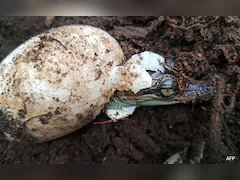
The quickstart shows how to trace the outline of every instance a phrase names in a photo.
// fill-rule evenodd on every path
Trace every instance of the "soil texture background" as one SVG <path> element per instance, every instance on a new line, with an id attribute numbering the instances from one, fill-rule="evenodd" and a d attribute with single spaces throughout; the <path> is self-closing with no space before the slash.
<path id="1" fill-rule="evenodd" d="M 8 147 L 10 142 L 4 139 L 3 131 L 5 127 L 0 125 L 0 162 L 6 164 L 32 163 L 37 164 L 68 164 L 72 163 L 91 164 L 160 164 L 176 153 L 180 152 L 177 162 L 188 163 L 196 163 L 197 159 L 201 156 L 201 163 L 238 163 L 240 156 L 240 95 L 239 91 L 240 83 L 240 19 L 236 17 L 203 16 L 199 17 L 160 17 L 55 17 L 52 22 L 46 22 L 46 17 L 0 17 L 0 61 L 19 45 L 33 36 L 55 27 L 72 24 L 82 24 L 91 25 L 106 30 L 119 42 L 125 54 L 126 60 L 132 55 L 147 50 L 159 53 L 167 59 L 171 59 L 183 62 L 185 74 L 195 79 L 210 81 L 215 88 L 214 98 L 210 101 L 176 105 L 138 108 L 131 117 L 132 121 L 123 121 L 102 125 L 95 125 L 91 123 L 85 127 L 67 136 L 44 143 L 38 144 L 22 139 L 11 147 L 3 158 L 3 154 Z M 101 121 L 109 119 L 106 115 L 101 114 L 93 121 Z M 230 155 L 234 155 L 237 159 L 230 161 L 225 159 Z"/>

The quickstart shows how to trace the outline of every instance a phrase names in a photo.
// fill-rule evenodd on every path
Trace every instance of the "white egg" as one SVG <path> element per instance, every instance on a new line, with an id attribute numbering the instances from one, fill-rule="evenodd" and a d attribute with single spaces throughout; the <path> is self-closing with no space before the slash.
<path id="1" fill-rule="evenodd" d="M 11 121 L 13 130 L 17 130 L 20 125 L 26 125 L 24 132 L 37 141 L 42 142 L 60 137 L 70 133 L 82 127 L 90 122 L 99 114 L 105 103 L 107 103 L 115 90 L 110 79 L 110 74 L 114 67 L 122 63 L 124 55 L 121 48 L 116 40 L 106 32 L 100 29 L 91 26 L 79 25 L 70 25 L 53 29 L 32 38 L 17 48 L 4 59 L 0 65 L 0 108 L 6 116 L 5 121 Z"/>

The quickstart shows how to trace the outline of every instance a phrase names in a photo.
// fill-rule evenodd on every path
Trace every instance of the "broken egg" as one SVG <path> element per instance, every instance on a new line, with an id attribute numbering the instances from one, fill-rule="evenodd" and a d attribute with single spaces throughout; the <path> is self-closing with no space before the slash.
<path id="1" fill-rule="evenodd" d="M 146 71 L 156 71 L 162 73 L 164 73 L 165 67 L 164 69 L 165 58 L 158 54 L 150 51 L 145 51 L 140 53 L 132 55 L 129 60 L 127 60 L 125 64 L 122 66 L 116 66 L 111 73 L 111 77 L 113 85 L 117 90 L 122 91 L 131 91 L 136 94 L 138 92 L 143 89 L 150 88 L 152 85 L 152 78 L 148 72 Z"/>
<path id="2" fill-rule="evenodd" d="M 25 124 L 24 133 L 28 135 L 39 142 L 47 141 L 53 139 L 66 135 L 82 127 L 92 121 L 100 112 L 103 107 L 109 100 L 115 90 L 111 81 L 110 75 L 114 67 L 122 63 L 124 55 L 122 50 L 118 43 L 113 37 L 103 30 L 91 26 L 81 25 L 69 25 L 55 28 L 36 36 L 30 39 L 18 47 L 3 60 L 0 65 L 0 108 L 5 115 L 4 121 L 11 121 L 12 128 L 16 131 L 21 126 Z"/>

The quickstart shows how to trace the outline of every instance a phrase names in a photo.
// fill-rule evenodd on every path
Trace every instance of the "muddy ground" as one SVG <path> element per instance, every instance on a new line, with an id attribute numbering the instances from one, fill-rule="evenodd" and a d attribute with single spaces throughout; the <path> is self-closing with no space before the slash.
<path id="1" fill-rule="evenodd" d="M 239 99 L 240 73 L 240 19 L 236 17 L 56 17 L 52 24 L 45 25 L 45 17 L 0 17 L 0 59 L 4 58 L 13 49 L 31 37 L 53 27 L 70 24 L 88 24 L 104 29 L 117 39 L 124 51 L 126 59 L 133 54 L 146 50 L 156 52 L 168 59 L 183 61 L 185 74 L 199 80 L 208 80 L 215 88 L 214 98 L 210 101 L 191 104 L 181 104 L 168 106 L 150 107 L 139 108 L 131 117 L 134 121 L 123 121 L 116 123 L 101 125 L 90 124 L 74 133 L 64 137 L 41 144 L 35 144 L 23 139 L 9 149 L 3 158 L 3 154 L 10 142 L 0 138 L 0 153 L 1 163 L 11 163 L 62 164 L 69 163 L 106 164 L 119 163 L 124 164 L 133 163 L 142 164 L 149 163 L 160 164 L 175 153 L 180 152 L 183 163 L 192 163 L 203 152 L 201 163 L 238 163 L 240 156 L 240 103 Z M 95 121 L 100 121 L 109 119 L 102 113 Z M 226 161 L 227 155 L 233 155 L 237 158 L 232 161 Z M 1 132 L 6 127 L 0 127 Z"/>

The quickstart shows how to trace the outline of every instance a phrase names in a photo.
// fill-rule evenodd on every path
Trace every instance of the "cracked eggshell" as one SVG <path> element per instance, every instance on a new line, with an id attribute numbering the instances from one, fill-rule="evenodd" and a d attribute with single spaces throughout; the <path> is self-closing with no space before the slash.
<path id="1" fill-rule="evenodd" d="M 123 59 L 123 52 L 117 41 L 105 31 L 91 26 L 81 25 L 70 25 L 53 29 L 32 38 L 17 48 L 4 59 L 0 65 L 0 109 L 4 112 L 6 116 L 5 120 L 11 121 L 13 125 L 13 130 L 17 130 L 19 126 L 23 125 L 27 120 L 31 118 L 25 125 L 25 133 L 36 140 L 42 142 L 60 137 L 70 133 L 82 127 L 90 122 L 99 114 L 105 103 L 107 103 L 114 91 L 110 77 L 110 73 L 114 67 L 122 63 Z"/>
<path id="2" fill-rule="evenodd" d="M 154 71 L 159 71 L 163 73 L 165 69 L 163 64 L 165 63 L 165 58 L 160 55 L 156 53 L 148 51 L 145 51 L 134 55 L 122 66 L 115 67 L 113 71 L 111 76 L 113 84 L 119 91 L 130 90 L 134 93 L 136 94 L 137 93 L 141 90 L 146 88 L 150 88 L 152 85 L 152 78 L 148 72 L 147 71 L 147 70 Z"/>
<path id="3" fill-rule="evenodd" d="M 165 69 L 163 65 L 165 62 L 165 58 L 158 54 L 150 51 L 145 51 L 140 53 L 139 53 L 132 56 L 131 57 L 127 62 L 126 64 L 131 64 L 138 65 L 142 66 L 145 70 L 156 71 L 161 71 L 163 74 Z"/>

